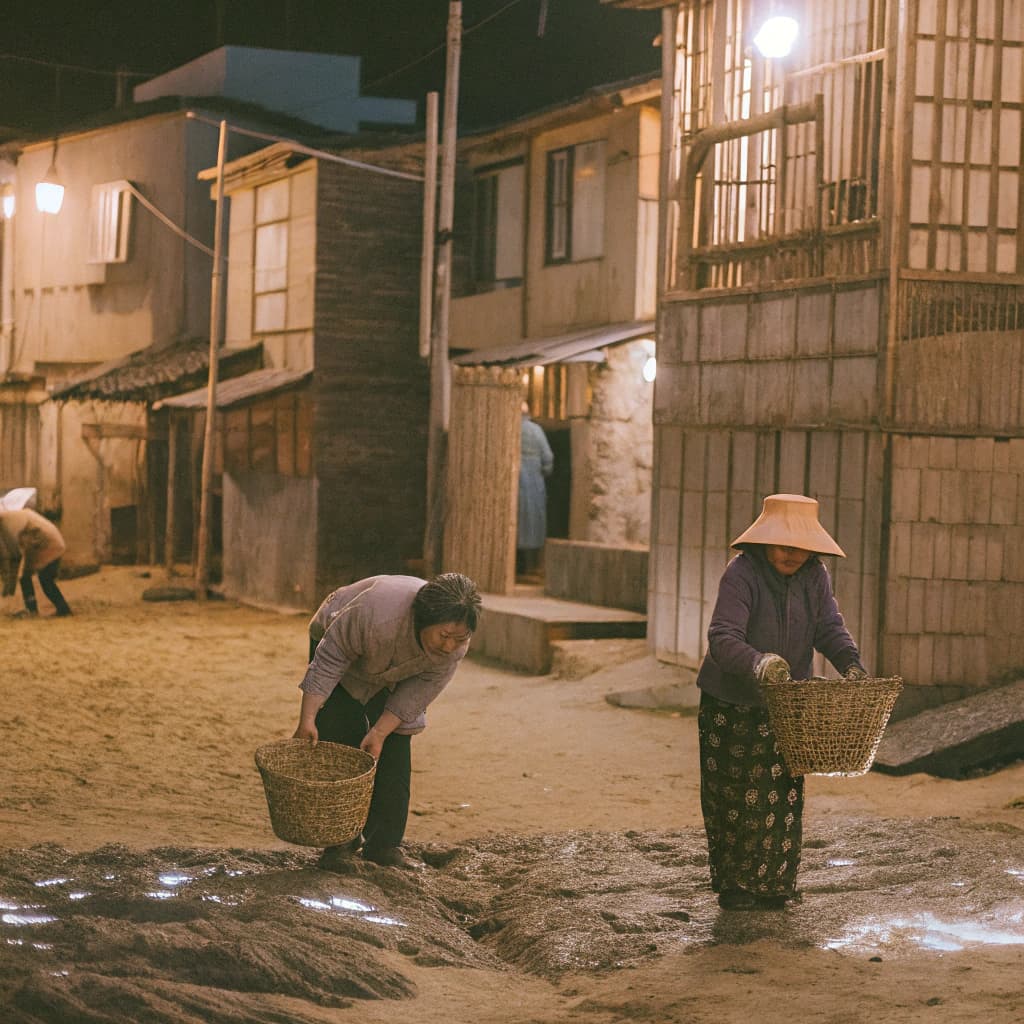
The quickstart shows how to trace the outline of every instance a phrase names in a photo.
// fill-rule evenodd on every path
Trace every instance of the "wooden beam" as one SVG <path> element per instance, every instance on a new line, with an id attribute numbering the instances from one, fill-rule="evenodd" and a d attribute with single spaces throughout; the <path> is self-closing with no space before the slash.
<path id="1" fill-rule="evenodd" d="M 152 440 L 163 440 L 166 436 L 162 431 L 149 428 L 143 424 L 131 424 L 104 422 L 96 423 L 83 423 L 81 429 L 82 440 L 126 439 L 152 441 Z"/>

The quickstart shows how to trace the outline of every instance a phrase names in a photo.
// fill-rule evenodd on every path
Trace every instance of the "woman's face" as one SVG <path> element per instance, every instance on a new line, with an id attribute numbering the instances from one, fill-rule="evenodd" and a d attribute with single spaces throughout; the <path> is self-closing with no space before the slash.
<path id="1" fill-rule="evenodd" d="M 802 567 L 814 552 L 795 547 L 771 545 L 766 545 L 765 550 L 768 561 L 776 571 L 785 576 L 792 576 Z"/>
<path id="2" fill-rule="evenodd" d="M 426 627 L 420 632 L 420 642 L 423 649 L 429 654 L 437 656 L 450 654 L 469 642 L 472 635 L 464 623 L 447 622 Z"/>

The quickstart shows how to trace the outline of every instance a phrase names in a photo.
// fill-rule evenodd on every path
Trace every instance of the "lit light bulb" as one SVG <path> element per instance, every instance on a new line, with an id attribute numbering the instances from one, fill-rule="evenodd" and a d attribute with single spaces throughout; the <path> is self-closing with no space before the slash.
<path id="1" fill-rule="evenodd" d="M 645 382 L 650 383 L 654 382 L 656 375 L 657 365 L 655 356 L 649 356 L 644 363 L 642 369 L 642 377 Z"/>
<path id="2" fill-rule="evenodd" d="M 36 198 L 36 204 L 39 211 L 44 213 L 55 214 L 59 213 L 64 199 L 64 188 L 57 174 L 55 164 L 52 163 L 43 180 L 37 183 L 35 192 Z"/>
<path id="3" fill-rule="evenodd" d="M 776 15 L 769 18 L 764 22 L 754 38 L 755 45 L 760 53 L 767 58 L 781 58 L 789 55 L 799 32 L 799 27 L 797 22 L 794 18 L 783 15 Z"/>

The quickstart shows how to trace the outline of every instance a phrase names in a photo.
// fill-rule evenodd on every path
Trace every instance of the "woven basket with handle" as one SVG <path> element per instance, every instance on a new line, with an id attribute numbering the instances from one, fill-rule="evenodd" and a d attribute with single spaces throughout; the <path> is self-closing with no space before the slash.
<path id="1" fill-rule="evenodd" d="M 346 843 L 360 834 L 366 822 L 373 790 L 376 762 L 368 752 L 340 744 L 320 740 L 314 748 L 307 739 L 292 738 L 269 743 L 258 748 L 254 757 L 264 785 L 273 831 L 282 840 L 299 845 L 322 847 Z"/>
<path id="2" fill-rule="evenodd" d="M 872 678 L 851 681 L 815 677 L 808 680 L 762 683 L 772 727 L 789 770 L 794 775 L 858 776 L 869 771 L 893 707 L 903 685 L 900 677 Z"/>

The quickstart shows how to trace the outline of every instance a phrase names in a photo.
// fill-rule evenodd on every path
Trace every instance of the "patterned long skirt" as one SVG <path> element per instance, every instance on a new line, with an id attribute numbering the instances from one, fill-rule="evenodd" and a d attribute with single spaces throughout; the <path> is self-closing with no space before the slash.
<path id="1" fill-rule="evenodd" d="M 803 778 L 789 775 L 770 726 L 766 708 L 727 704 L 703 692 L 698 715 L 701 765 L 701 803 L 708 845 L 711 880 L 713 891 L 742 890 L 759 895 L 786 896 L 794 894 L 802 847 Z"/>

